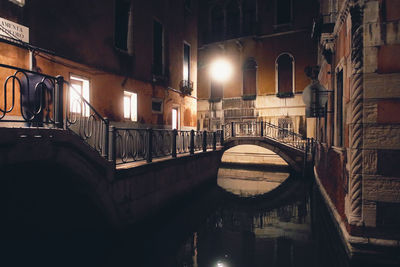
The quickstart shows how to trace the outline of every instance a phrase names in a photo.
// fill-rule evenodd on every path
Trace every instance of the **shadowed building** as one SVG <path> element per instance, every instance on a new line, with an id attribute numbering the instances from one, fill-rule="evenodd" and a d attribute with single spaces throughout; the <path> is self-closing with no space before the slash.
<path id="1" fill-rule="evenodd" d="M 328 102 L 317 122 L 317 134 L 318 144 L 316 154 L 316 176 L 323 193 L 330 206 L 340 233 L 345 241 L 348 254 L 354 259 L 367 252 L 365 264 L 374 264 L 394 266 L 399 264 L 398 252 L 400 236 L 399 228 L 400 222 L 400 130 L 399 126 L 400 120 L 400 32 L 398 27 L 400 19 L 400 2 L 396 0 L 372 1 L 349 1 L 343 0 L 335 1 L 321 0 L 320 5 L 320 17 L 314 28 L 314 37 L 319 40 L 319 53 L 318 62 L 320 66 L 319 81 L 328 91 Z M 368 250 L 374 251 L 374 256 L 368 254 Z"/>

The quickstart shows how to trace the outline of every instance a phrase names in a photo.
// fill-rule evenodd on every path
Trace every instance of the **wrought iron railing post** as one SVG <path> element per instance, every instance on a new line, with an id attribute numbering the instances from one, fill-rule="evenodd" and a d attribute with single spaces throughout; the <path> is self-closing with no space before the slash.
<path id="1" fill-rule="evenodd" d="M 194 132 L 193 128 L 190 132 L 190 155 L 193 155 L 194 153 Z"/>
<path id="2" fill-rule="evenodd" d="M 175 128 L 172 132 L 172 157 L 175 158 L 177 157 L 177 131 Z"/>
<path id="3" fill-rule="evenodd" d="M 109 155 L 108 156 L 109 144 L 109 121 L 107 118 L 104 118 L 103 122 L 102 120 L 102 132 L 103 130 L 102 137 L 102 156 L 107 159 Z"/>
<path id="4" fill-rule="evenodd" d="M 261 124 L 260 129 L 261 131 L 260 136 L 263 137 L 264 135 L 264 123 L 261 119 L 261 123 L 260 121 Z"/>
<path id="5" fill-rule="evenodd" d="M 152 161 L 152 157 L 153 149 L 152 150 L 153 143 L 152 141 L 153 137 L 153 132 L 152 128 L 148 128 L 147 131 L 148 139 L 147 137 L 146 152 L 146 159 L 147 163 L 153 162 Z"/>
<path id="6" fill-rule="evenodd" d="M 219 130 L 221 131 L 220 141 L 220 145 L 223 146 L 224 142 L 224 130 L 223 129 Z"/>
<path id="7" fill-rule="evenodd" d="M 213 133 L 213 150 L 215 151 L 216 150 L 217 136 L 215 130 Z"/>
<path id="8" fill-rule="evenodd" d="M 64 113 L 63 115 L 64 110 L 63 105 L 64 105 L 63 96 L 63 90 L 64 80 L 63 76 L 58 76 L 56 77 L 56 81 L 54 101 L 54 119 L 57 128 L 63 128 L 64 122 Z"/>
<path id="9" fill-rule="evenodd" d="M 231 137 L 234 137 L 235 135 L 234 127 L 234 123 L 232 120 L 231 125 Z"/>
<path id="10" fill-rule="evenodd" d="M 108 138 L 108 161 L 112 162 L 115 167 L 116 161 L 116 130 L 114 126 L 110 126 L 108 127 L 109 131 Z"/>
<path id="11" fill-rule="evenodd" d="M 207 131 L 204 130 L 203 133 L 203 139 L 202 146 L 203 152 L 206 152 L 207 150 Z"/>

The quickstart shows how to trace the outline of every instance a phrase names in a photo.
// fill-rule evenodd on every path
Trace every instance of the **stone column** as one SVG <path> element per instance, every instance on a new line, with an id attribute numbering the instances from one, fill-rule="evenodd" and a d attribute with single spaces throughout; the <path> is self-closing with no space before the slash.
<path id="1" fill-rule="evenodd" d="M 363 128 L 362 119 L 363 121 L 363 8 L 354 0 L 355 4 L 350 9 L 352 25 L 351 34 L 352 32 L 352 43 L 351 62 L 352 72 L 350 90 L 350 105 L 351 121 L 349 125 L 349 147 L 350 157 L 349 198 L 350 203 L 348 217 L 349 223 L 355 225 L 362 225 L 362 164 Z"/>

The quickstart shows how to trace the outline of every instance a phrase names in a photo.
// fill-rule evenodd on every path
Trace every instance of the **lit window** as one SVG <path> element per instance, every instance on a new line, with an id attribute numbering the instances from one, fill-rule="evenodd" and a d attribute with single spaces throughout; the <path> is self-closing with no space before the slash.
<path id="1" fill-rule="evenodd" d="M 185 43 L 184 44 L 184 53 L 183 70 L 183 80 L 186 81 L 190 81 L 190 45 Z"/>
<path id="2" fill-rule="evenodd" d="M 89 80 L 84 78 L 72 75 L 70 77 L 70 85 L 71 83 L 70 93 L 69 98 L 70 96 L 70 112 L 76 113 L 80 113 L 85 116 L 89 116 L 90 112 L 89 106 L 85 103 L 84 99 L 88 104 L 89 102 L 89 91 L 90 85 Z M 84 100 L 81 100 L 83 96 Z"/>
<path id="3" fill-rule="evenodd" d="M 172 129 L 178 129 L 179 123 L 179 115 L 178 110 L 177 108 L 173 108 L 172 111 Z"/>
<path id="4" fill-rule="evenodd" d="M 9 0 L 9 1 L 22 7 L 23 6 L 25 5 L 25 0 Z"/>
<path id="5" fill-rule="evenodd" d="M 137 95 L 138 94 L 125 91 L 124 92 L 124 117 L 125 119 L 129 119 L 132 121 L 137 121 Z"/>

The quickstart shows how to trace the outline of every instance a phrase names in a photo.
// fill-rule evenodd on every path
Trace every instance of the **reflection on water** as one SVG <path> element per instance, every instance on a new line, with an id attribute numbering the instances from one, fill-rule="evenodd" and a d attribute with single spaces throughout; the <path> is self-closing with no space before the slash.
<path id="1" fill-rule="evenodd" d="M 218 172 L 218 178 L 217 182 L 219 186 L 232 193 L 239 196 L 244 197 L 248 197 L 257 195 L 264 194 L 276 188 L 289 177 L 290 173 L 289 172 L 275 171 L 268 171 L 257 169 L 251 169 L 243 167 L 229 168 L 231 167 L 221 167 Z"/>
<path id="2" fill-rule="evenodd" d="M 305 185 L 294 181 L 290 189 L 275 199 L 262 198 L 258 199 L 236 199 L 221 191 L 219 201 L 212 212 L 190 237 L 181 248 L 178 266 L 205 266 L 209 267 L 256 266 L 313 266 L 312 253 L 314 245 L 311 237 L 310 206 Z M 259 171 L 254 172 L 250 171 L 250 175 L 257 173 L 258 179 L 241 177 L 235 186 L 230 186 L 229 192 L 240 192 L 240 195 L 253 195 L 256 191 L 264 193 L 274 186 L 270 185 L 266 186 L 262 183 L 273 183 L 260 178 L 268 175 L 272 172 L 267 172 L 260 176 Z M 238 173 L 248 173 L 243 170 L 222 169 L 223 176 L 219 178 L 218 185 L 224 184 L 228 180 L 233 181 Z M 272 173 L 275 185 L 287 179 L 288 173 Z M 249 181 L 261 183 L 258 187 L 251 185 L 247 185 L 242 181 Z M 231 174 L 229 179 L 224 176 Z M 246 192 L 247 188 L 251 192 Z"/>

